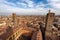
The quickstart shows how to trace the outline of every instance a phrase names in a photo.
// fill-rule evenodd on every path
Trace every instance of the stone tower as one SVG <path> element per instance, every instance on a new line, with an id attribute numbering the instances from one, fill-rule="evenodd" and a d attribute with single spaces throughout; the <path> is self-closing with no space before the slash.
<path id="1" fill-rule="evenodd" d="M 18 25 L 17 24 L 17 17 L 15 13 L 13 13 L 12 16 L 12 21 L 14 26 Z"/>
<path id="2" fill-rule="evenodd" d="M 45 30 L 45 38 L 47 36 L 51 36 L 52 34 L 52 27 L 55 15 L 55 13 L 50 12 L 50 9 L 49 12 L 47 14 L 46 19 Z"/>

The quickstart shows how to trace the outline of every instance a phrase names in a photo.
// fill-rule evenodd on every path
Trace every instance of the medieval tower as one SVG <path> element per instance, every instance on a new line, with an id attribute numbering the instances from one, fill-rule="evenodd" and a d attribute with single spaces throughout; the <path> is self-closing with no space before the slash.
<path id="1" fill-rule="evenodd" d="M 50 12 L 50 9 L 49 12 L 47 14 L 46 19 L 45 30 L 45 38 L 47 36 L 51 36 L 52 34 L 52 27 L 55 15 L 55 13 Z"/>
<path id="2" fill-rule="evenodd" d="M 17 26 L 17 17 L 15 13 L 13 13 L 12 16 L 12 21 L 14 26 Z"/>

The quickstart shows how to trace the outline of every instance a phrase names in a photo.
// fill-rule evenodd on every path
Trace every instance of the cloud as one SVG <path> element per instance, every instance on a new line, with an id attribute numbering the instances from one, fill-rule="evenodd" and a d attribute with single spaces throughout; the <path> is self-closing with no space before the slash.
<path id="1" fill-rule="evenodd" d="M 29 1 L 28 3 L 28 7 L 34 7 L 34 2 L 33 1 Z"/>
<path id="2" fill-rule="evenodd" d="M 60 0 L 47 0 L 48 1 L 48 5 L 49 5 L 53 8 L 50 8 L 54 10 L 53 11 L 57 14 L 55 15 L 60 15 Z"/>
<path id="3" fill-rule="evenodd" d="M 49 4 L 54 8 L 60 9 L 60 0 L 48 0 Z"/>
<path id="4" fill-rule="evenodd" d="M 13 13 L 16 13 L 20 15 L 38 15 L 42 15 L 46 13 L 46 11 L 43 12 L 44 9 L 43 8 L 39 8 L 33 9 L 32 8 L 28 9 L 18 8 L 10 6 L 5 4 L 1 4 L 0 9 L 1 7 L 0 12 L 2 15 L 7 15 L 9 14 L 10 15 Z M 8 14 L 6 14 L 7 12 Z M 41 13 L 42 13 L 43 14 L 41 14 Z"/>
<path id="5" fill-rule="evenodd" d="M 58 5 L 60 5 L 59 1 L 55 0 L 56 1 L 50 0 L 45 0 L 48 2 L 44 4 L 43 1 L 40 1 L 37 3 L 31 0 L 20 0 L 16 1 L 18 0 L 13 1 L 1 0 L 3 1 L 0 0 L 0 15 L 11 15 L 13 13 L 17 13 L 19 15 L 46 15 L 49 9 L 50 9 L 57 14 L 59 14 L 60 12 L 60 6 Z M 56 5 L 56 3 L 57 3 L 57 4 Z"/>

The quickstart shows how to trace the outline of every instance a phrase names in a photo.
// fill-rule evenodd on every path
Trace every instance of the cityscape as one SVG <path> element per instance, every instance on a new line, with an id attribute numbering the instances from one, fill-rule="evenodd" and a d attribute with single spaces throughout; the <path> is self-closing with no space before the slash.
<path id="1" fill-rule="evenodd" d="M 20 16 L 15 13 L 11 13 L 13 14 L 9 16 L 0 16 L 0 40 L 60 40 L 60 16 L 56 15 L 54 14 L 56 13 L 50 12 L 50 9 L 47 14 L 42 16 L 31 16 L 33 15 L 27 16 Z"/>
<path id="2" fill-rule="evenodd" d="M 0 40 L 60 40 L 60 0 L 0 0 Z"/>

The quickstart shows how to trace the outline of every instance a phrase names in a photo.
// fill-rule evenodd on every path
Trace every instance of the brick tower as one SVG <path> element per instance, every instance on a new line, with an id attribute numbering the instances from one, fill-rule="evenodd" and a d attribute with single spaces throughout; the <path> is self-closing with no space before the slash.
<path id="1" fill-rule="evenodd" d="M 45 39 L 46 37 L 47 36 L 51 36 L 52 34 L 52 27 L 55 15 L 55 13 L 50 12 L 50 9 L 49 12 L 47 14 L 46 19 L 45 30 Z"/>
<path id="2" fill-rule="evenodd" d="M 17 17 L 15 13 L 13 13 L 12 16 L 12 21 L 14 26 L 17 26 Z"/>

